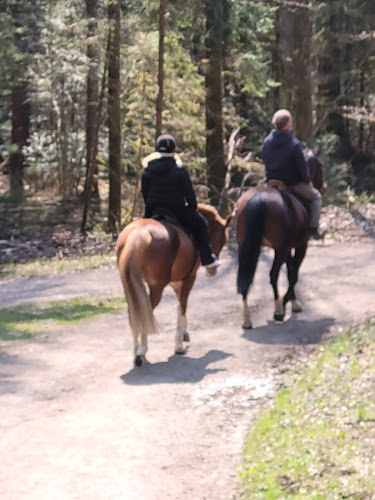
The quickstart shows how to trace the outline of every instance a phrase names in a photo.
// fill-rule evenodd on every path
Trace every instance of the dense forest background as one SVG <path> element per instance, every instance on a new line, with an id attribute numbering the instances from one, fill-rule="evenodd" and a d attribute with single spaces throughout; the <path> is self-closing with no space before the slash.
<path id="1" fill-rule="evenodd" d="M 216 205 L 224 212 L 229 210 L 244 185 L 261 182 L 264 173 L 259 154 L 263 138 L 269 132 L 272 114 L 279 108 L 289 108 L 294 116 L 296 136 L 307 145 L 321 148 L 329 189 L 325 198 L 340 204 L 352 196 L 371 196 L 375 191 L 375 4 L 373 0 L 310 1 L 306 0 L 207 0 L 200 2 L 193 0 L 55 0 L 0 0 L 0 72 L 0 148 L 3 176 L 1 201 L 12 199 L 21 201 L 30 196 L 78 200 L 82 214 L 80 225 L 82 231 L 99 219 L 111 233 L 143 212 L 139 191 L 142 158 L 154 150 L 155 137 L 160 132 L 173 134 L 184 162 L 192 176 L 199 196 Z"/>

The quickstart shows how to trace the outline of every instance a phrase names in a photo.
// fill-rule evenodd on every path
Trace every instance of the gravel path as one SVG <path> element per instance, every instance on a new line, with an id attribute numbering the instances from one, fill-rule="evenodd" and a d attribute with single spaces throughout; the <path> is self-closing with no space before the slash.
<path id="1" fill-rule="evenodd" d="M 0 487 L 2 500 L 78 499 L 123 500 L 226 500 L 236 497 L 236 468 L 240 463 L 244 437 L 259 409 L 269 402 L 280 381 L 281 373 L 296 359 L 302 359 L 323 340 L 374 312 L 375 282 L 375 247 L 372 241 L 346 245 L 314 245 L 309 248 L 297 289 L 305 311 L 299 315 L 288 315 L 283 326 L 272 323 L 272 292 L 269 282 L 270 252 L 263 252 L 250 298 L 254 330 L 242 331 L 241 299 L 235 293 L 236 256 L 226 252 L 219 275 L 211 280 L 205 279 L 202 270 L 192 292 L 188 312 L 191 348 L 185 357 L 173 355 L 176 303 L 171 291 L 167 291 L 156 313 L 162 332 L 149 340 L 148 365 L 135 369 L 132 365 L 132 342 L 125 311 L 51 332 L 44 338 L 8 347 L 0 356 L 0 445 L 2 452 Z M 116 269 L 104 269 L 48 278 L 21 279 L 2 283 L 0 290 L 0 303 L 2 307 L 16 303 L 94 294 L 122 293 Z M 279 283 L 285 289 L 284 274 Z"/>

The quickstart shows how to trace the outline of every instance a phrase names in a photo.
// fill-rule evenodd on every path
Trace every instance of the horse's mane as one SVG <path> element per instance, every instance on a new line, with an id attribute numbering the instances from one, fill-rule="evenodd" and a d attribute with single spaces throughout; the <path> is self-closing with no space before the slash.
<path id="1" fill-rule="evenodd" d="M 209 205 L 208 204 L 198 203 L 198 209 L 205 217 L 209 223 L 218 222 L 221 224 L 225 224 L 225 222 L 214 207 Z"/>

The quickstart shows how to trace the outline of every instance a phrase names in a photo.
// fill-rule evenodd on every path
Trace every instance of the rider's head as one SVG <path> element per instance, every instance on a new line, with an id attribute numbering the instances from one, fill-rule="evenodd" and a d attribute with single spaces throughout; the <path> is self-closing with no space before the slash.
<path id="1" fill-rule="evenodd" d="M 283 131 L 281 130 L 287 131 L 291 131 L 292 129 L 293 123 L 291 114 L 288 110 L 284 109 L 280 109 L 274 114 L 272 119 L 272 123 L 276 130 Z"/>
<path id="2" fill-rule="evenodd" d="M 156 145 L 156 151 L 163 153 L 173 153 L 176 147 L 176 143 L 174 137 L 170 135 L 166 134 L 162 135 L 161 135 L 157 138 Z"/>

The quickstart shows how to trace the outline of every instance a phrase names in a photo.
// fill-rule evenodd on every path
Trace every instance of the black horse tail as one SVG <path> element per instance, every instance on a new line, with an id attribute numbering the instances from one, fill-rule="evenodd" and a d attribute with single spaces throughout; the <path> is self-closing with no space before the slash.
<path id="1" fill-rule="evenodd" d="M 245 207 L 245 232 L 243 241 L 239 248 L 239 262 L 237 280 L 237 291 L 245 298 L 252 283 L 258 262 L 261 246 L 265 223 L 266 209 L 266 201 L 264 193 L 257 193 L 249 199 Z"/>

